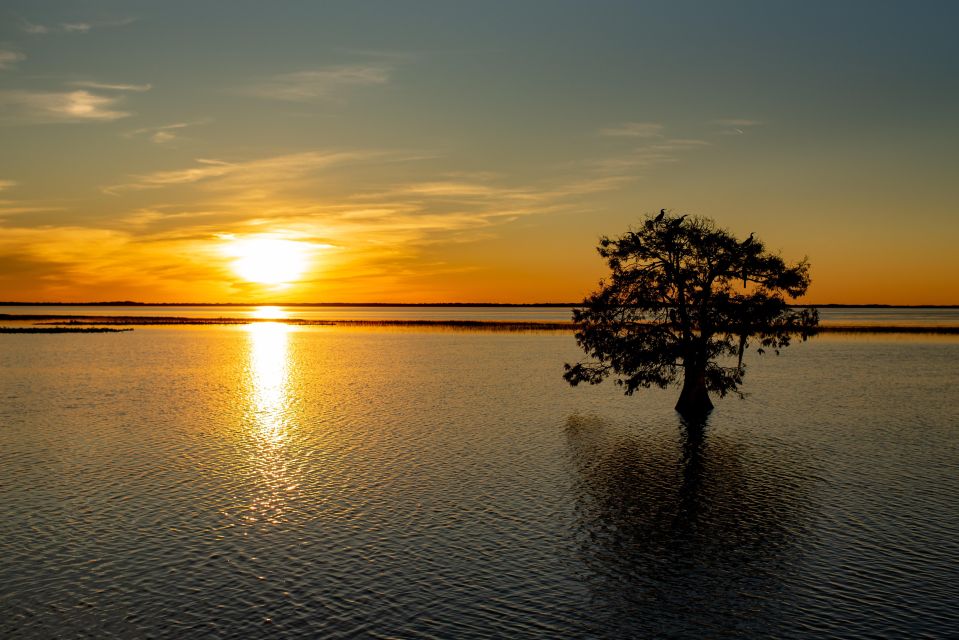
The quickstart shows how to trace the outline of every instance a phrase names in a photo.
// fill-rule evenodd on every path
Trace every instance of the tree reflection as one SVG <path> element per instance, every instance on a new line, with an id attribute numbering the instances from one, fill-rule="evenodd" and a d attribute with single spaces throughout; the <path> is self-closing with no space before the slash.
<path id="1" fill-rule="evenodd" d="M 788 588 L 788 575 L 798 559 L 797 533 L 807 522 L 810 487 L 783 451 L 768 459 L 737 439 L 710 432 L 705 422 L 682 422 L 678 437 L 674 426 L 632 434 L 596 418 L 571 417 L 567 424 L 569 451 L 577 473 L 576 500 L 579 543 L 596 603 L 612 635 L 638 633 L 711 635 L 727 632 L 769 633 L 784 617 L 772 608 L 784 600 L 779 592 Z"/>

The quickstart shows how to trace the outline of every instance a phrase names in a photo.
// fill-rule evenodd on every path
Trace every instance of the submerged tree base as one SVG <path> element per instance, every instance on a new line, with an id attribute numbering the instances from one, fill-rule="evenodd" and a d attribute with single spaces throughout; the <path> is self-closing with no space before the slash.
<path id="1" fill-rule="evenodd" d="M 714 406 L 706 393 L 687 396 L 684 392 L 680 397 L 674 409 L 684 417 L 691 418 L 702 418 L 711 412 Z"/>
<path id="2" fill-rule="evenodd" d="M 709 396 L 705 368 L 692 366 L 687 368 L 682 391 L 674 409 L 685 417 L 698 418 L 706 415 L 714 408 Z"/>

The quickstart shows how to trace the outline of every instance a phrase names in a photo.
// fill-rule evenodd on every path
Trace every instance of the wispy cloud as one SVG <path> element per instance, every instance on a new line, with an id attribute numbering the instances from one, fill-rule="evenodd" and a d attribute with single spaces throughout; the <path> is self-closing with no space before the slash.
<path id="1" fill-rule="evenodd" d="M 722 135 L 743 135 L 747 129 L 758 126 L 764 123 L 758 120 L 741 118 L 728 118 L 726 119 L 718 119 L 712 122 L 722 128 L 719 132 Z"/>
<path id="2" fill-rule="evenodd" d="M 180 139 L 178 132 L 189 127 L 209 123 L 208 119 L 194 122 L 182 122 L 152 127 L 143 127 L 126 133 L 124 137 L 136 137 L 143 136 L 157 144 L 167 144 Z"/>
<path id="3" fill-rule="evenodd" d="M 313 70 L 307 70 L 277 75 L 240 89 L 240 93 L 266 99 L 295 102 L 304 102 L 342 98 L 344 92 L 352 88 L 386 84 L 389 80 L 391 66 L 384 64 L 365 64 L 336 66 Z"/>
<path id="4" fill-rule="evenodd" d="M 622 175 L 659 165 L 679 163 L 684 154 L 692 150 L 708 146 L 712 144 L 706 140 L 691 138 L 666 138 L 658 136 L 654 139 L 643 140 L 645 143 L 624 151 L 618 151 L 609 157 L 591 160 L 587 163 L 592 166 L 594 170 L 602 174 Z"/>
<path id="5" fill-rule="evenodd" d="M 719 119 L 713 122 L 722 126 L 748 127 L 761 125 L 763 122 L 758 120 L 750 119 Z"/>
<path id="6" fill-rule="evenodd" d="M 121 19 L 101 21 L 82 21 L 64 22 L 52 25 L 47 25 L 29 22 L 25 20 L 21 21 L 20 27 L 23 32 L 33 35 L 42 35 L 54 33 L 77 33 L 82 34 L 87 33 L 94 29 L 117 27 L 124 26 L 135 22 L 136 18 L 121 18 Z"/>
<path id="7" fill-rule="evenodd" d="M 176 170 L 160 171 L 133 177 L 133 181 L 103 188 L 104 192 L 114 194 L 124 191 L 154 189 L 171 186 L 196 183 L 211 178 L 225 175 L 236 170 L 236 165 L 216 160 L 200 158 L 196 160 L 199 166 Z"/>
<path id="8" fill-rule="evenodd" d="M 8 200 L 0 200 L 0 217 L 21 216 L 19 215 L 64 211 L 63 207 L 44 206 Z"/>
<path id="9" fill-rule="evenodd" d="M 132 209 L 109 220 L 110 229 L 93 228 L 104 224 L 103 218 L 91 218 L 87 229 L 77 217 L 58 227 L 11 216 L 20 226 L 0 226 L 0 285 L 14 292 L 17 279 L 8 273 L 31 273 L 32 289 L 23 296 L 39 291 L 50 297 L 66 296 L 57 287 L 69 282 L 73 296 L 78 290 L 95 292 L 108 285 L 121 297 L 163 297 L 180 299 L 185 290 L 197 298 L 218 299 L 239 295 L 260 296 L 264 291 L 237 280 L 222 252 L 229 239 L 267 234 L 323 248 L 317 263 L 318 272 L 298 289 L 305 295 L 379 299 L 391 290 L 420 299 L 456 295 L 458 284 L 454 275 L 433 281 L 435 274 L 455 274 L 483 267 L 469 258 L 459 258 L 452 246 L 498 236 L 503 225 L 528 217 L 581 208 L 595 193 L 619 188 L 636 177 L 625 175 L 583 175 L 581 167 L 572 175 L 518 184 L 512 176 L 486 172 L 440 172 L 430 175 L 401 168 L 398 174 L 381 171 L 383 163 L 420 161 L 423 157 L 401 152 L 358 150 L 352 151 L 310 151 L 242 160 L 200 159 L 186 166 L 132 176 L 128 182 L 105 189 L 121 197 L 108 207 L 116 209 L 129 202 Z M 345 167 L 360 162 L 377 166 L 362 181 L 337 179 L 353 172 Z M 4 257 L 3 249 L 9 235 L 22 253 Z"/>
<path id="10" fill-rule="evenodd" d="M 600 135 L 619 139 L 633 146 L 627 150 L 620 150 L 607 157 L 588 161 L 594 171 L 603 174 L 624 175 L 655 166 L 678 163 L 684 154 L 694 149 L 710 146 L 709 140 L 694 138 L 667 137 L 666 126 L 660 123 L 648 122 L 628 122 L 617 126 L 601 129 Z"/>
<path id="11" fill-rule="evenodd" d="M 21 30 L 28 34 L 37 35 L 45 34 L 50 32 L 50 28 L 46 26 L 29 22 L 24 20 L 21 24 Z"/>
<path id="12" fill-rule="evenodd" d="M 69 83 L 72 86 L 84 88 L 126 92 L 145 92 L 153 88 L 151 84 L 135 84 L 113 83 L 106 83 L 94 81 L 76 81 Z"/>
<path id="13" fill-rule="evenodd" d="M 0 70 L 6 70 L 15 68 L 18 63 L 26 59 L 26 55 L 18 51 L 4 49 L 0 49 Z"/>
<path id="14" fill-rule="evenodd" d="M 705 140 L 699 139 L 677 138 L 671 138 L 655 144 L 649 145 L 643 148 L 648 151 L 663 152 L 676 151 L 699 147 L 709 146 L 711 143 Z"/>
<path id="15" fill-rule="evenodd" d="M 240 162 L 229 162 L 213 159 L 196 159 L 196 165 L 188 168 L 154 172 L 133 176 L 130 182 L 104 187 L 103 192 L 115 195 L 125 191 L 137 191 L 207 182 L 207 188 L 225 190 L 241 187 L 253 190 L 269 187 L 276 188 L 320 169 L 375 156 L 375 152 L 303 152 Z"/>
<path id="16" fill-rule="evenodd" d="M 628 122 L 618 126 L 600 129 L 600 135 L 606 136 L 640 138 L 658 138 L 663 136 L 664 125 L 659 123 L 645 122 Z"/>
<path id="17" fill-rule="evenodd" d="M 20 90 L 2 90 L 0 94 L 0 119 L 8 121 L 29 123 L 88 122 L 106 122 L 128 117 L 131 113 L 117 109 L 122 97 L 100 95 L 86 90 L 79 90 L 63 92 L 47 92 Z"/>
<path id="18" fill-rule="evenodd" d="M 404 187 L 398 191 L 405 194 L 438 197 L 488 197 L 492 195 L 502 194 L 502 190 L 486 184 L 473 183 L 446 180 L 433 182 L 415 183 Z"/>
<path id="19" fill-rule="evenodd" d="M 11 188 L 17 185 L 17 182 L 10 180 L 0 180 L 0 192 Z"/>

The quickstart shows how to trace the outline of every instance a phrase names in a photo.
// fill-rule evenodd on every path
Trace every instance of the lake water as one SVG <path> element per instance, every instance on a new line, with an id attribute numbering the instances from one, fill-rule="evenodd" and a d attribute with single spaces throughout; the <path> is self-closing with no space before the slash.
<path id="1" fill-rule="evenodd" d="M 124 334 L 0 335 L 0 638 L 365 637 L 395 638 L 736 637 L 946 637 L 959 630 L 959 338 L 947 336 L 824 336 L 791 347 L 781 356 L 752 357 L 745 387 L 750 398 L 718 400 L 702 438 L 688 437 L 672 408 L 677 392 L 649 390 L 624 398 L 612 384 L 571 389 L 561 380 L 562 363 L 579 357 L 572 335 L 303 327 L 266 323 L 248 326 L 142 327 Z"/>

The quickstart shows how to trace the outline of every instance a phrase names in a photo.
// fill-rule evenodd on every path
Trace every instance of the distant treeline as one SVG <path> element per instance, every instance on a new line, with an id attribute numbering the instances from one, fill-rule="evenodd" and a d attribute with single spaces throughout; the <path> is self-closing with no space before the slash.
<path id="1" fill-rule="evenodd" d="M 571 322 L 549 321 L 479 320 L 374 319 L 303 319 L 299 318 L 277 319 L 243 318 L 230 317 L 206 318 L 168 316 L 106 316 L 30 315 L 0 314 L 0 321 L 33 322 L 46 327 L 37 327 L 36 333 L 56 329 L 67 331 L 84 330 L 80 327 L 95 327 L 97 331 L 110 331 L 103 325 L 115 327 L 146 326 L 244 325 L 262 323 L 278 323 L 300 326 L 430 328 L 489 331 L 573 331 L 577 326 Z M 818 327 L 818 333 L 873 333 L 896 334 L 944 334 L 959 335 L 959 326 L 879 325 L 826 324 Z M 16 332 L 31 332 L 28 328 Z"/>
<path id="2" fill-rule="evenodd" d="M 0 334 L 39 334 L 62 333 L 112 333 L 133 331 L 133 328 L 95 327 L 79 327 L 50 326 L 46 327 L 0 327 Z"/>

